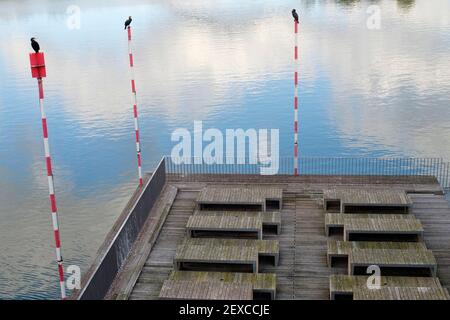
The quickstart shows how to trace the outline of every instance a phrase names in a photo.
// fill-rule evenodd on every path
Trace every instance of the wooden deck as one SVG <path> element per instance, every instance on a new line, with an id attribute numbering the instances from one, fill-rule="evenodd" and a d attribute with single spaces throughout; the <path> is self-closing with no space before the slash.
<path id="1" fill-rule="evenodd" d="M 236 231 L 251 232 L 260 231 L 260 235 L 262 238 L 263 228 L 273 228 L 276 234 L 280 234 L 281 230 L 281 216 L 280 212 L 274 211 L 263 212 L 245 211 L 205 211 L 195 210 L 193 214 L 189 219 L 186 226 L 188 235 L 192 233 L 191 231 L 209 230 L 214 231 Z"/>
<path id="2" fill-rule="evenodd" d="M 437 263 L 432 251 L 428 250 L 411 250 L 395 249 L 391 250 L 381 249 L 366 249 L 360 250 L 356 249 L 351 252 L 348 259 L 348 271 L 350 275 L 357 274 L 357 267 L 364 268 L 363 272 L 366 273 L 367 267 L 374 265 L 379 266 L 382 270 L 382 274 L 384 274 L 383 268 L 400 269 L 398 268 L 411 269 L 409 270 L 416 269 L 425 270 L 425 274 L 429 273 L 430 276 L 436 276 L 437 267 Z M 403 271 L 401 274 L 406 274 Z"/>
<path id="3" fill-rule="evenodd" d="M 353 298 L 354 292 L 359 292 L 359 300 L 364 297 L 360 295 L 366 295 L 365 299 L 373 299 L 374 295 L 366 296 L 369 294 L 363 291 L 368 288 L 367 287 L 368 276 L 364 275 L 365 276 L 340 275 L 335 274 L 330 276 L 330 299 L 333 300 L 341 298 Z M 426 289 L 430 288 L 434 288 L 443 290 L 445 295 L 448 297 L 447 289 L 443 288 L 438 278 L 432 277 L 400 277 L 402 276 L 390 277 L 382 276 L 380 280 L 380 288 L 374 288 L 371 290 L 376 290 L 388 288 L 422 288 Z M 377 293 L 378 295 L 387 293 L 387 296 L 380 299 L 385 299 L 389 298 L 390 291 L 384 290 Z"/>
<path id="4" fill-rule="evenodd" d="M 354 290 L 353 296 L 353 300 L 449 300 L 448 292 L 441 288 L 408 287 L 387 287 L 376 290 L 372 290 L 367 288 L 358 288 Z"/>
<path id="5" fill-rule="evenodd" d="M 273 257 L 274 265 L 278 265 L 279 253 L 279 243 L 275 240 L 218 239 L 216 238 L 198 239 L 187 238 L 183 242 L 177 249 L 174 259 L 174 266 L 176 270 L 189 267 L 194 268 L 199 264 L 205 267 L 206 263 L 216 269 L 220 265 L 241 265 L 249 265 L 254 273 L 258 272 L 259 256 L 268 256 Z"/>
<path id="6" fill-rule="evenodd" d="M 169 281 L 190 281 L 199 283 L 208 282 L 218 282 L 240 284 L 250 284 L 252 287 L 253 295 L 262 294 L 267 294 L 272 299 L 274 299 L 276 295 L 276 275 L 268 273 L 244 273 L 222 272 L 206 272 L 184 271 L 172 271 L 168 279 Z"/>
<path id="7" fill-rule="evenodd" d="M 250 283 L 226 283 L 218 281 L 206 282 L 201 282 L 185 280 L 176 281 L 170 280 L 164 281 L 158 298 L 165 299 L 178 299 L 201 300 L 253 300 L 253 289 Z"/>
<path id="8" fill-rule="evenodd" d="M 416 219 L 402 219 L 398 220 L 392 219 L 388 220 L 376 219 L 352 219 L 344 224 L 344 240 L 352 240 L 358 236 L 360 237 L 369 235 L 382 236 L 389 236 L 393 238 L 400 238 L 405 239 L 406 236 L 413 241 L 419 241 L 423 234 L 423 228 L 421 222 Z"/>
<path id="9" fill-rule="evenodd" d="M 335 214 L 326 214 L 325 219 L 325 230 L 327 237 L 330 233 L 330 229 L 337 228 L 342 229 L 344 238 L 344 240 L 353 240 L 352 235 L 360 236 L 367 235 L 391 235 L 394 239 L 395 236 L 402 237 L 407 236 L 414 241 L 420 240 L 423 234 L 423 227 L 420 220 L 416 219 L 413 215 L 371 214 L 366 215 L 362 214 L 355 215 Z"/>
<path id="10" fill-rule="evenodd" d="M 424 232 L 420 220 L 417 220 L 415 216 L 411 214 L 355 214 L 349 215 L 345 214 L 327 213 L 325 216 L 325 234 L 328 236 L 333 229 L 341 229 L 343 234 L 345 235 L 345 229 L 355 230 L 355 232 L 359 231 L 390 232 L 414 231 Z"/>
<path id="11" fill-rule="evenodd" d="M 359 251 L 359 252 L 367 250 L 367 252 L 374 250 L 378 250 L 385 252 L 393 251 L 397 253 L 403 251 L 407 251 L 408 253 L 415 252 L 420 252 L 427 251 L 427 248 L 425 244 L 421 242 L 383 242 L 361 241 L 345 241 L 329 240 L 327 243 L 327 255 L 328 265 L 332 267 L 334 258 L 349 258 L 353 252 Z"/>
<path id="12" fill-rule="evenodd" d="M 436 275 L 437 263 L 432 251 L 428 250 L 424 243 L 416 242 L 374 242 L 352 241 L 328 241 L 328 247 L 327 254 L 329 266 L 333 266 L 333 261 L 337 258 L 347 258 L 348 275 L 352 275 L 356 273 L 358 267 L 367 267 L 371 265 L 376 265 L 382 268 L 398 268 L 417 269 L 429 271 L 432 276 Z"/>
<path id="13" fill-rule="evenodd" d="M 338 206 L 340 213 L 357 212 L 362 210 L 373 211 L 379 211 L 382 209 L 389 211 L 401 212 L 408 213 L 411 201 L 405 191 L 399 190 L 386 190 L 346 188 L 341 188 L 339 189 L 328 189 L 324 190 L 324 195 L 323 199 L 324 203 L 324 208 L 328 209 Z"/>
<path id="14" fill-rule="evenodd" d="M 236 237 L 244 235 L 244 236 L 249 235 L 254 237 L 257 239 L 262 239 L 263 225 L 263 221 L 262 217 L 257 215 L 251 216 L 231 215 L 203 215 L 198 214 L 190 216 L 186 226 L 187 233 L 189 237 L 195 237 L 203 234 L 210 235 L 218 232 L 222 236 L 226 235 Z M 218 235 L 214 235 L 215 238 Z"/>
<path id="15" fill-rule="evenodd" d="M 375 190 L 389 190 L 401 193 L 407 191 L 411 202 L 410 212 L 421 221 L 424 230 L 423 240 L 429 250 L 432 250 L 438 266 L 437 273 L 443 288 L 450 288 L 450 209 L 438 185 L 429 179 L 405 179 L 371 178 L 371 184 L 360 177 L 300 177 L 298 178 L 228 176 L 220 178 L 206 175 L 194 183 L 175 180 L 169 181 L 169 185 L 177 190 L 170 204 L 159 205 L 152 217 L 162 217 L 161 228 L 148 227 L 142 231 L 143 234 L 128 258 L 128 262 L 113 284 L 107 298 L 146 299 L 158 299 L 165 280 L 177 281 L 170 276 L 174 269 L 173 263 L 177 248 L 186 238 L 186 224 L 196 209 L 196 200 L 205 187 L 214 186 L 250 188 L 260 186 L 282 190 L 282 207 L 279 211 L 282 223 L 280 235 L 263 233 L 263 240 L 277 240 L 279 244 L 279 262 L 276 266 L 261 260 L 258 267 L 261 274 L 276 274 L 276 299 L 330 299 L 330 274 L 348 274 L 347 267 L 339 267 L 329 268 L 327 264 L 327 240 L 332 239 L 339 240 L 334 236 L 327 237 L 324 231 L 325 211 L 322 205 L 323 192 L 332 188 L 355 188 Z M 168 188 L 160 198 L 171 199 L 167 194 Z M 158 232 L 150 237 L 148 232 Z M 413 242 L 408 245 L 421 245 Z M 180 281 L 193 281 L 180 278 Z M 259 274 L 245 273 L 250 276 Z M 401 214 L 394 210 L 392 214 Z M 212 283 L 211 279 L 204 283 Z M 218 275 L 223 272 L 213 272 Z"/>
<path id="16" fill-rule="evenodd" d="M 200 193 L 197 199 L 198 207 L 201 209 L 209 209 L 224 206 L 230 208 L 234 207 L 239 209 L 244 208 L 253 209 L 265 212 L 267 207 L 275 206 L 273 209 L 279 210 L 282 206 L 282 189 L 273 187 L 268 187 L 254 186 L 250 188 L 239 188 L 227 186 L 211 186 L 203 189 Z"/>

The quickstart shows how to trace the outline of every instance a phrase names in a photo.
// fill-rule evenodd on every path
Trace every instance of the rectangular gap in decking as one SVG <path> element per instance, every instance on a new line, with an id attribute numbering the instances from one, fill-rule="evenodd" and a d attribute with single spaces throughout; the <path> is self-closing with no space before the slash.
<path id="1" fill-rule="evenodd" d="M 339 235 L 343 235 L 344 231 L 344 227 L 339 227 L 333 226 L 335 227 L 329 227 L 329 236 Z"/>
<path id="2" fill-rule="evenodd" d="M 223 230 L 219 231 L 199 230 L 192 230 L 191 233 L 191 237 L 196 238 L 228 238 L 251 239 L 258 239 L 258 232 L 254 231 L 241 231 Z"/>
<path id="3" fill-rule="evenodd" d="M 353 300 L 353 293 L 336 293 L 334 295 L 334 299 L 332 300 Z"/>
<path id="4" fill-rule="evenodd" d="M 181 262 L 178 270 L 185 271 L 198 271 L 229 272 L 243 272 L 254 273 L 253 266 L 249 264 L 227 263 L 218 263 L 188 262 Z"/>
<path id="5" fill-rule="evenodd" d="M 348 241 L 365 241 L 388 242 L 418 242 L 420 239 L 419 235 L 415 234 L 410 234 L 388 233 L 361 233 L 350 233 L 348 237 Z"/>
<path id="6" fill-rule="evenodd" d="M 332 257 L 330 261 L 331 267 L 335 267 L 346 268 L 348 265 L 348 256 L 344 256 L 346 257 Z"/>
<path id="7" fill-rule="evenodd" d="M 267 255 L 259 254 L 258 257 L 259 268 L 263 268 L 267 266 L 274 266 L 275 264 L 275 260 L 276 258 L 272 255 Z"/>
<path id="8" fill-rule="evenodd" d="M 277 235 L 277 233 L 279 226 L 275 225 L 269 225 L 263 224 L 263 234 L 266 235 Z"/>
<path id="9" fill-rule="evenodd" d="M 326 200 L 325 205 L 325 210 L 331 212 L 340 212 L 341 202 L 340 200 Z"/>
<path id="10" fill-rule="evenodd" d="M 263 211 L 262 205 L 254 204 L 211 204 L 201 203 L 200 206 L 200 210 L 206 210 L 215 211 L 213 210 L 222 211 Z"/>
<path id="11" fill-rule="evenodd" d="M 408 209 L 407 207 L 399 206 L 395 206 L 365 205 L 345 205 L 343 212 L 346 213 L 376 213 L 380 214 L 381 213 L 400 214 L 404 214 L 408 213 Z"/>
<path id="12" fill-rule="evenodd" d="M 266 199 L 266 211 L 281 210 L 280 202 L 281 201 L 277 200 Z"/>

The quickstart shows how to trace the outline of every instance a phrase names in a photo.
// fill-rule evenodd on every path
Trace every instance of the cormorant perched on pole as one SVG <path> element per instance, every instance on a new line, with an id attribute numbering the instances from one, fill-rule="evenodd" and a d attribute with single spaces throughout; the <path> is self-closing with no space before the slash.
<path id="1" fill-rule="evenodd" d="M 292 11 L 292 15 L 296 23 L 299 23 L 299 17 L 296 11 L 296 9 L 293 9 Z"/>
<path id="2" fill-rule="evenodd" d="M 33 49 L 36 52 L 34 53 L 38 53 L 40 49 L 39 43 L 36 41 L 35 40 L 34 36 L 32 39 L 31 37 L 31 45 Z"/>
<path id="3" fill-rule="evenodd" d="M 132 18 L 130 15 L 129 18 L 125 21 L 125 25 L 124 30 L 128 28 L 127 27 L 131 24 L 132 20 Z"/>

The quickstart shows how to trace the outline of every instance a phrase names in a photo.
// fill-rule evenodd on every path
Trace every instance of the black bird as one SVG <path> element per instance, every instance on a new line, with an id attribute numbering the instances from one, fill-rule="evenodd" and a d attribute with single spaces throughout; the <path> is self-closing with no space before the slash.
<path id="1" fill-rule="evenodd" d="M 295 9 L 292 10 L 292 15 L 296 23 L 299 23 L 299 17 Z"/>
<path id="2" fill-rule="evenodd" d="M 34 37 L 30 39 L 31 41 L 31 45 L 33 49 L 36 53 L 38 53 L 40 49 L 39 43 L 36 40 L 35 42 L 35 38 Z"/>
<path id="3" fill-rule="evenodd" d="M 128 28 L 127 27 L 131 24 L 132 20 L 132 18 L 130 15 L 129 18 L 125 21 L 125 25 L 124 30 Z"/>

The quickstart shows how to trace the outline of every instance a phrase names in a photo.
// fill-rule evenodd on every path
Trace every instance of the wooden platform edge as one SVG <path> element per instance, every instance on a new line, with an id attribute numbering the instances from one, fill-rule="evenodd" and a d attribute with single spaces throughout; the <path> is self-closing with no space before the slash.
<path id="1" fill-rule="evenodd" d="M 86 273 L 83 276 L 81 289 L 73 291 L 69 298 L 73 300 L 89 300 L 104 299 L 129 254 L 131 249 L 151 211 L 154 205 L 158 199 L 167 182 L 165 168 L 165 160 L 163 157 L 153 172 L 148 178 L 143 186 L 138 187 L 111 230 L 108 234 L 97 253 L 96 257 Z"/>
<path id="2" fill-rule="evenodd" d="M 97 266 L 101 261 L 101 259 L 106 253 L 109 248 L 111 240 L 116 235 L 118 231 L 125 221 L 128 216 L 131 209 L 143 192 L 143 188 L 137 186 L 134 191 L 130 198 L 111 228 L 106 235 L 104 240 L 98 249 L 92 262 L 89 268 L 83 275 L 81 281 L 81 288 L 84 288 L 88 281 L 92 276 L 95 271 Z M 74 300 L 78 299 L 81 293 L 81 289 L 72 292 L 68 299 L 70 300 Z M 153 172 L 149 172 L 144 174 L 143 184 L 146 185 L 152 176 Z"/>
<path id="3" fill-rule="evenodd" d="M 155 211 L 160 210 L 160 215 L 155 219 L 150 215 L 148 220 L 142 229 L 138 238 L 135 243 L 131 253 L 119 274 L 112 285 L 105 299 L 110 300 L 128 300 L 147 260 L 160 233 L 167 217 L 171 209 L 178 192 L 176 187 L 169 185 L 162 193 L 163 197 L 159 201 L 154 208 Z M 161 205 L 163 206 L 161 210 Z"/>

